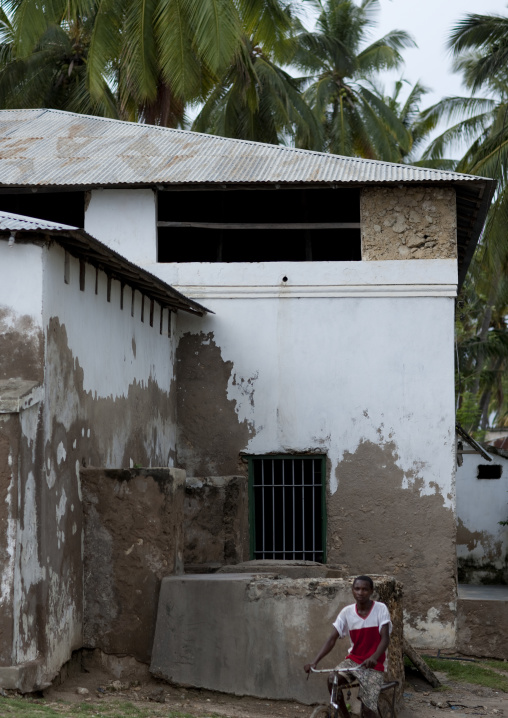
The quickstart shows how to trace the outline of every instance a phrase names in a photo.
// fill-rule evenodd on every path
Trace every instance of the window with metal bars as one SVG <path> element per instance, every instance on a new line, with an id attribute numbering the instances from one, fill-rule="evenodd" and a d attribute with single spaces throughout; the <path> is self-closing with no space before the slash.
<path id="1" fill-rule="evenodd" d="M 291 456 L 249 457 L 250 522 L 251 538 L 251 555 L 253 559 L 296 560 L 307 560 L 325 562 L 326 531 L 325 518 L 325 456 Z"/>

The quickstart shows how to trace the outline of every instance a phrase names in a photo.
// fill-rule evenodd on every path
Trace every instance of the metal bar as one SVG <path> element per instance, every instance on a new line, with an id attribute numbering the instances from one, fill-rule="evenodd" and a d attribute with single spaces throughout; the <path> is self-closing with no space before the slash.
<path id="1" fill-rule="evenodd" d="M 265 515 L 264 488 L 261 489 L 262 499 L 262 558 L 266 557 L 265 556 Z M 261 460 L 261 468 L 262 486 L 264 482 L 264 460 Z"/>
<path id="2" fill-rule="evenodd" d="M 314 488 L 315 472 L 315 460 L 312 460 L 312 488 L 310 489 L 312 493 L 312 543 L 313 551 L 312 550 L 313 559 L 311 560 L 316 561 L 315 533 L 315 492 Z"/>
<path id="3" fill-rule="evenodd" d="M 294 463 L 294 459 L 292 459 L 292 484 L 293 506 L 293 561 L 296 557 L 295 548 L 296 537 L 295 536 L 295 524 L 296 520 L 295 513 L 295 484 Z"/>
<path id="4" fill-rule="evenodd" d="M 286 560 L 285 549 L 286 544 L 285 541 L 285 532 L 286 528 L 285 525 L 285 475 L 284 460 L 282 460 L 282 496 L 283 520 L 282 524 L 283 536 L 283 560 Z"/>
<path id="5" fill-rule="evenodd" d="M 305 532 L 304 499 L 304 459 L 301 459 L 302 469 L 302 527 L 302 542 L 303 560 L 305 560 Z"/>
<path id="6" fill-rule="evenodd" d="M 229 229 L 240 230 L 244 229 L 248 230 L 252 229 L 261 230 L 266 229 L 293 230 L 348 229 L 357 229 L 361 228 L 361 222 L 311 222 L 289 223 L 234 223 L 212 222 L 178 221 L 157 221 L 157 227 L 186 228 L 190 227 L 208 229 Z"/>
<path id="7" fill-rule="evenodd" d="M 272 459 L 272 544 L 275 553 L 275 487 L 274 464 L 274 459 Z"/>

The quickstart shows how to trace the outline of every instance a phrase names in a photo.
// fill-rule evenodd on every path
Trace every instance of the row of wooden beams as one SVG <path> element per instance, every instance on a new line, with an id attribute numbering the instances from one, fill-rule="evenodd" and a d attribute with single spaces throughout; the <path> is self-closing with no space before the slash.
<path id="1" fill-rule="evenodd" d="M 356 222 L 315 222 L 287 223 L 233 223 L 211 222 L 195 222 L 159 221 L 156 226 L 160 227 L 183 228 L 190 227 L 208 229 L 243 230 L 280 230 L 311 230 L 334 229 L 359 229 L 362 223 Z"/>

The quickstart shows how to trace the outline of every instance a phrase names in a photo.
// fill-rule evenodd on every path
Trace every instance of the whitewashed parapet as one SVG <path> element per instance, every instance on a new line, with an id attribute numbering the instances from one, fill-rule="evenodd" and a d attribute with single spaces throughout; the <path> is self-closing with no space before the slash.
<path id="1" fill-rule="evenodd" d="M 369 187 L 363 189 L 361 194 L 362 260 L 452 259 L 457 257 L 456 232 L 457 227 L 455 190 L 451 188 L 419 187 Z"/>

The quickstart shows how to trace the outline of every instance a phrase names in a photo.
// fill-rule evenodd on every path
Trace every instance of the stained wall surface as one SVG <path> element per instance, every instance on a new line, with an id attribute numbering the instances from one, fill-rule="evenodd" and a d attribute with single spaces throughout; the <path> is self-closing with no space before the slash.
<path id="1" fill-rule="evenodd" d="M 492 462 L 488 462 L 478 454 L 468 454 L 463 456 L 463 465 L 457 468 L 457 557 L 460 582 L 476 584 L 489 583 L 508 583 L 508 526 L 500 526 L 499 521 L 508 521 L 508 460 L 492 452 Z M 489 465 L 496 464 L 501 466 L 501 476 L 497 479 L 478 479 L 478 465 Z"/>
<path id="2" fill-rule="evenodd" d="M 391 573 L 406 585 L 406 634 L 418 645 L 454 646 L 456 609 L 453 324 L 457 281 L 455 195 L 451 188 L 365 188 L 361 198 L 362 254 L 362 262 L 156 263 L 155 251 L 148 266 L 155 274 L 216 313 L 203 319 L 179 316 L 175 335 L 178 427 L 176 463 L 193 478 L 248 475 L 243 455 L 318 453 L 327 456 L 327 561 L 343 565 L 353 573 Z"/>
<path id="3" fill-rule="evenodd" d="M 24 296 L 9 295 L 2 282 L 0 300 L 6 329 L 2 336 L 18 346 L 21 357 L 29 357 L 4 369 L 8 376 L 41 379 L 42 387 L 37 403 L 2 422 L 2 440 L 16 447 L 17 457 L 9 447 L 2 463 L 2 492 L 11 512 L 2 519 L 9 527 L 9 544 L 0 552 L 7 604 L 11 595 L 12 645 L 2 653 L 1 685 L 31 691 L 45 686 L 82 643 L 83 605 L 83 527 L 80 467 L 94 465 L 130 468 L 135 463 L 147 466 L 172 465 L 175 451 L 175 399 L 172 368 L 173 338 L 168 335 L 168 314 L 165 310 L 165 330 L 160 334 L 160 308 L 155 304 L 153 327 L 149 321 L 149 304 L 141 297 L 87 264 L 80 269 L 80 263 L 56 244 L 24 245 L 17 242 L 9 249 L 3 240 L 0 249 L 9 260 L 9 268 L 2 264 L 2 276 L 24 278 Z M 14 510 L 13 496 L 17 496 L 17 514 Z"/>
<path id="4" fill-rule="evenodd" d="M 183 573 L 183 513 L 185 472 L 179 469 L 89 469 L 80 470 L 84 515 L 84 648 L 100 648 L 106 654 L 128 655 L 148 664 L 151 656 L 161 578 L 168 575 Z"/>

